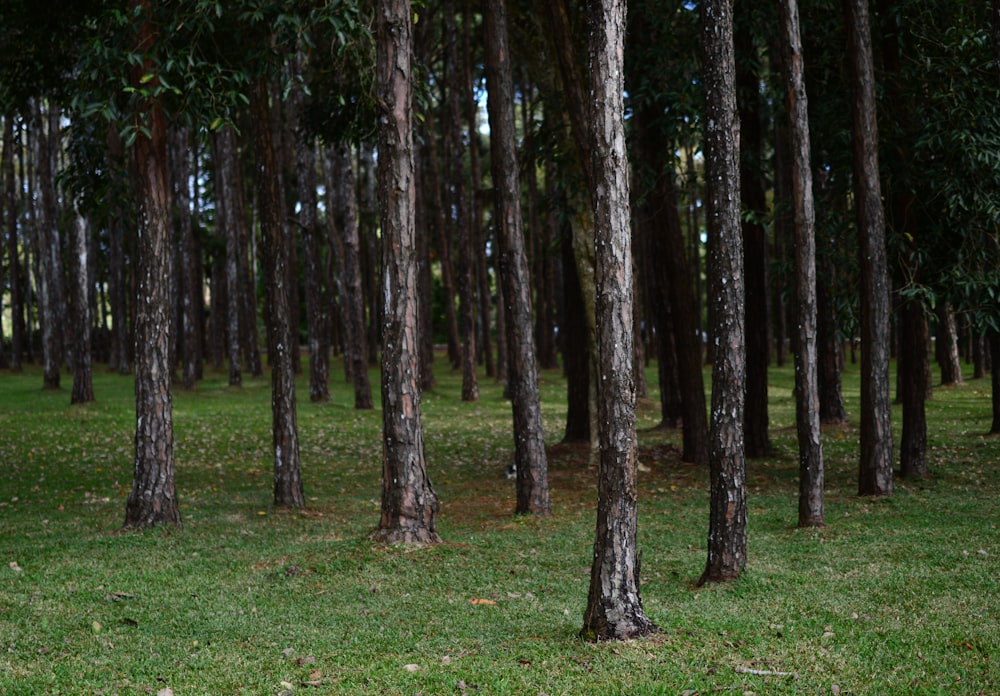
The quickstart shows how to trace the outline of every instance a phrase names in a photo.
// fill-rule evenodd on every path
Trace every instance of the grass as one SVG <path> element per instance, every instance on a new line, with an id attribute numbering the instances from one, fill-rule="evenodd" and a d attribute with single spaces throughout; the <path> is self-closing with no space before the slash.
<path id="1" fill-rule="evenodd" d="M 224 375 L 210 375 L 194 393 L 175 392 L 177 481 L 184 527 L 139 533 L 119 533 L 130 484 L 134 409 L 131 380 L 108 374 L 95 374 L 96 403 L 70 408 L 68 391 L 42 392 L 40 372 L 0 375 L 0 693 L 9 694 L 411 694 L 912 694 L 1000 692 L 1000 589 L 997 578 L 1000 549 L 1000 440 L 984 436 L 990 419 L 989 381 L 938 391 L 928 405 L 931 479 L 899 483 L 892 499 L 876 500 L 856 497 L 857 369 L 844 374 L 851 425 L 824 431 L 828 526 L 821 530 L 796 530 L 797 465 L 790 368 L 771 370 L 770 411 L 776 457 L 750 462 L 750 565 L 740 581 L 721 587 L 694 587 L 704 565 L 708 514 L 707 471 L 678 461 L 679 432 L 659 431 L 656 395 L 639 405 L 640 517 L 644 606 L 663 632 L 648 640 L 594 645 L 578 639 L 586 597 L 596 498 L 595 473 L 586 449 L 560 443 L 566 393 L 559 373 L 543 373 L 542 388 L 555 514 L 550 519 L 514 518 L 514 484 L 502 476 L 513 449 L 509 407 L 492 381 L 482 377 L 480 403 L 460 403 L 460 377 L 437 362 L 438 387 L 423 398 L 427 460 L 443 507 L 437 524 L 445 544 L 421 549 L 376 546 L 366 539 L 379 518 L 380 412 L 355 412 L 350 386 L 334 379 L 332 404 L 309 404 L 302 379 L 298 413 L 308 510 L 288 513 L 271 507 L 269 392 L 267 380 L 247 380 L 241 389 L 226 388 Z"/>

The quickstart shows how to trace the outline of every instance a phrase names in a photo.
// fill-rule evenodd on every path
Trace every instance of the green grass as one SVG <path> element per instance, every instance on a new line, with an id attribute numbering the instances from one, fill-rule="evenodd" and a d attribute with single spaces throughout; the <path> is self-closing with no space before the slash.
<path id="1" fill-rule="evenodd" d="M 443 508 L 437 525 L 445 544 L 421 549 L 376 546 L 366 539 L 379 518 L 380 412 L 355 412 L 352 392 L 337 373 L 332 404 L 310 405 L 301 379 L 299 418 L 307 511 L 275 511 L 271 503 L 269 382 L 255 379 L 234 391 L 213 374 L 192 393 L 175 392 L 177 478 L 183 529 L 119 533 L 130 484 L 134 405 L 130 378 L 95 374 L 96 404 L 70 408 L 68 391 L 42 392 L 40 372 L 0 375 L 0 693 L 7 694 L 233 694 L 699 694 L 722 693 L 963 694 L 1000 692 L 1000 531 L 1000 441 L 983 435 L 989 424 L 989 382 L 938 390 L 929 405 L 931 479 L 897 483 L 897 495 L 883 501 L 856 497 L 857 369 L 844 377 L 851 425 L 824 431 L 828 526 L 822 530 L 796 530 L 797 466 L 790 368 L 772 370 L 770 401 L 775 458 L 749 462 L 750 552 L 746 575 L 731 585 L 699 589 L 694 585 L 704 566 L 708 514 L 707 471 L 679 462 L 680 433 L 659 431 L 656 396 L 639 404 L 640 532 L 644 605 L 663 632 L 648 640 L 594 645 L 578 639 L 586 597 L 596 501 L 595 471 L 585 449 L 560 444 L 566 396 L 559 373 L 543 373 L 543 400 L 555 513 L 551 519 L 515 518 L 513 483 L 502 476 L 513 449 L 509 407 L 492 381 L 482 377 L 480 403 L 460 403 L 460 378 L 437 361 L 438 387 L 423 398 L 427 460 Z"/>

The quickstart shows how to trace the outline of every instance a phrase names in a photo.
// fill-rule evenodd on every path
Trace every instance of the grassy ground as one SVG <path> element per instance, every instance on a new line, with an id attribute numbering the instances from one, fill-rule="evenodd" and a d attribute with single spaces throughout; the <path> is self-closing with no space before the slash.
<path id="1" fill-rule="evenodd" d="M 231 390 L 214 374 L 193 392 L 175 394 L 177 477 L 184 528 L 120 534 L 130 481 L 134 399 L 129 378 L 96 374 L 97 403 L 70 408 L 68 392 L 42 393 L 40 373 L 0 374 L 0 694 L 530 694 L 883 694 L 1000 692 L 1000 531 L 1000 441 L 983 435 L 989 424 L 989 382 L 937 390 L 929 406 L 932 478 L 899 484 L 891 500 L 856 497 L 857 369 L 844 376 L 851 426 L 826 430 L 827 529 L 796 530 L 796 456 L 790 369 L 772 370 L 770 402 L 775 458 L 750 462 L 750 557 L 745 577 L 728 586 L 699 589 L 693 585 L 704 566 L 708 511 L 707 472 L 678 461 L 679 433 L 659 431 L 656 399 L 640 404 L 640 534 L 644 607 L 663 632 L 648 640 L 594 645 L 578 639 L 586 596 L 596 500 L 595 474 L 585 449 L 560 444 L 565 394 L 559 373 L 543 374 L 543 399 L 555 512 L 551 519 L 514 518 L 514 484 L 502 476 L 512 451 L 509 405 L 484 377 L 478 404 L 460 403 L 460 378 L 437 363 L 438 387 L 423 397 L 428 464 L 443 505 L 438 528 L 446 544 L 418 550 L 375 546 L 366 537 L 378 520 L 380 413 L 353 411 L 350 389 L 337 378 L 333 403 L 315 406 L 302 391 L 298 410 L 308 510 L 288 513 L 271 508 L 269 384 L 262 379 Z"/>

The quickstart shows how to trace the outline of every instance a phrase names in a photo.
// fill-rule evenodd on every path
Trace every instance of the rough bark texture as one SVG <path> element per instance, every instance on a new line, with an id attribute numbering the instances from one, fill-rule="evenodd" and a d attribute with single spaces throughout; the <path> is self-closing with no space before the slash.
<path id="1" fill-rule="evenodd" d="M 635 412 L 635 390 L 633 378 L 632 311 L 633 278 L 632 273 L 628 169 L 623 122 L 623 53 L 625 29 L 625 0 L 599 0 L 591 3 L 590 65 L 591 77 L 592 169 L 595 175 L 593 194 L 597 295 L 596 300 L 600 380 L 598 410 L 600 452 L 597 523 L 591 577 L 582 635 L 593 640 L 634 638 L 658 630 L 645 615 L 640 596 L 639 554 L 637 548 L 637 486 Z"/>
<path id="2" fill-rule="evenodd" d="M 95 398 L 92 379 L 91 322 L 91 306 L 89 301 L 90 243 L 90 225 L 84 216 L 77 211 L 74 220 L 70 261 L 72 289 L 71 304 L 74 340 L 73 359 L 73 383 L 71 397 L 71 404 L 79 404 L 91 402 Z"/>
<path id="3" fill-rule="evenodd" d="M 551 510 L 534 341 L 529 277 L 521 215 L 512 76 L 508 45 L 505 0 L 483 0 L 484 27 L 486 50 L 486 75 L 489 94 L 488 104 L 495 199 L 495 215 L 500 253 L 500 278 L 506 313 L 506 327 L 508 343 L 508 380 L 512 403 L 517 475 L 517 512 L 547 515 Z"/>
<path id="4" fill-rule="evenodd" d="M 25 347 L 24 300 L 23 274 L 21 270 L 19 246 L 17 230 L 18 211 L 17 200 L 17 188 L 15 184 L 13 118 L 9 114 L 4 120 L 3 144 L 1 169 L 4 185 L 3 193 L 5 218 L 0 223 L 6 226 L 7 238 L 8 267 L 10 290 L 10 305 L 12 316 L 10 369 L 16 371 L 22 370 L 22 359 Z"/>
<path id="5" fill-rule="evenodd" d="M 226 344 L 229 363 L 229 386 L 240 386 L 242 382 L 242 356 L 240 342 L 240 293 L 238 269 L 239 237 L 235 217 L 235 195 L 236 177 L 235 132 L 232 127 L 227 126 L 213 134 L 215 162 L 217 219 L 217 227 L 221 229 L 225 244 L 225 263 L 226 304 L 225 308 Z"/>
<path id="6" fill-rule="evenodd" d="M 963 383 L 961 360 L 958 347 L 958 335 L 954 307 L 949 301 L 944 301 L 937 306 L 937 339 L 935 343 L 938 363 L 941 371 L 941 385 L 957 385 Z"/>
<path id="7" fill-rule="evenodd" d="M 383 260 L 385 278 L 384 297 L 382 378 L 383 450 L 381 513 L 379 528 L 372 534 L 375 540 L 388 543 L 440 543 L 434 524 L 439 504 L 427 473 L 424 455 L 417 362 L 418 338 L 414 212 L 415 203 L 413 145 L 411 125 L 411 8 L 409 0 L 379 0 L 376 6 L 376 32 L 377 40 L 376 91 L 379 105 L 378 124 L 378 194 L 381 217 Z"/>
<path id="8" fill-rule="evenodd" d="M 744 29 L 736 35 L 736 52 L 739 57 L 736 74 L 740 120 L 741 151 L 740 166 L 742 217 L 741 226 L 743 237 L 746 291 L 745 304 L 746 348 L 746 401 L 744 430 L 745 452 L 748 458 L 768 457 L 773 453 L 769 433 L 768 400 L 768 377 L 769 355 L 768 266 L 769 262 L 766 226 L 767 202 L 763 179 L 764 154 L 761 131 L 764 104 L 760 91 L 761 78 L 754 66 L 760 64 L 748 19 Z M 739 8 L 747 13 L 753 6 L 744 2 Z"/>
<path id="9" fill-rule="evenodd" d="M 136 118 L 148 131 L 148 135 L 140 132 L 134 143 L 139 203 L 137 254 L 135 328 L 135 374 L 136 422 L 133 485 L 127 500 L 124 527 L 129 528 L 144 528 L 162 524 L 180 525 L 178 502 L 176 498 L 169 354 L 171 339 L 171 308 L 168 279 L 172 274 L 172 232 L 166 154 L 166 123 L 160 104 L 154 99 L 138 104 Z M 147 21 L 140 31 L 140 49 L 146 54 L 157 43 L 151 26 Z M 144 73 L 143 66 L 137 66 L 133 73 L 133 81 L 137 84 Z M 148 3 L 138 0 L 133 0 L 132 7 L 141 7 L 148 14 Z"/>
<path id="10" fill-rule="evenodd" d="M 835 279 L 837 274 L 828 248 L 825 252 L 817 250 L 817 349 L 820 409 L 820 423 L 825 424 L 845 424 L 848 418 L 842 392 L 841 367 L 843 356 L 842 344 L 838 339 L 837 327 L 833 297 Z"/>
<path id="11" fill-rule="evenodd" d="M 881 199 L 878 162 L 878 141 L 875 102 L 875 83 L 867 0 L 844 0 L 852 97 L 851 101 L 854 162 L 854 201 L 859 239 L 859 256 L 861 272 L 861 349 L 862 353 L 859 488 L 859 495 L 891 495 L 893 488 L 890 381 L 889 376 L 889 290 L 884 215 Z"/>
<path id="12" fill-rule="evenodd" d="M 192 205 L 189 182 L 192 175 L 191 139 L 189 130 L 184 129 L 175 137 L 172 160 L 175 172 L 175 201 L 179 223 L 178 227 L 180 304 L 180 358 L 183 389 L 192 390 L 202 373 L 202 333 L 200 308 L 203 301 L 200 270 L 199 252 L 194 233 Z"/>
<path id="13" fill-rule="evenodd" d="M 747 558 L 747 513 L 743 423 L 745 370 L 744 297 L 738 156 L 739 144 L 739 126 L 736 109 L 731 0 L 709 0 L 702 4 L 702 30 L 706 100 L 704 141 L 707 197 L 706 219 L 709 237 L 709 299 L 712 311 L 714 350 L 712 381 L 710 464 L 711 493 L 707 564 L 698 584 L 736 579 L 745 567 Z"/>
<path id="14" fill-rule="evenodd" d="M 358 212 L 355 194 L 355 177 L 351 157 L 351 149 L 345 142 L 331 148 L 328 152 L 328 190 L 336 190 L 337 208 L 340 212 L 339 223 L 333 233 L 340 235 L 342 252 L 340 273 L 345 336 L 344 347 L 344 358 L 350 365 L 349 370 L 354 388 L 356 409 L 366 410 L 374 408 L 370 381 L 368 373 L 364 299 L 361 270 L 361 260 L 358 224 Z"/>
<path id="15" fill-rule="evenodd" d="M 273 496 L 275 506 L 304 507 L 304 502 L 297 423 L 294 364 L 291 353 L 293 348 L 289 290 L 287 286 L 289 257 L 281 217 L 282 205 L 277 170 L 278 164 L 272 135 L 270 95 L 267 82 L 257 78 L 252 87 L 250 104 L 256 161 L 256 170 L 266 282 L 270 285 L 270 309 L 268 323 L 268 344 L 273 347 L 269 360 L 271 375 L 273 482 Z"/>
<path id="16" fill-rule="evenodd" d="M 900 337 L 897 367 L 900 377 L 899 384 L 903 415 L 903 420 L 900 447 L 900 475 L 905 478 L 920 478 L 928 475 L 927 448 L 927 428 L 925 404 L 929 383 L 928 375 L 929 351 L 929 327 L 922 303 L 916 300 L 905 301 L 900 313 L 899 330 Z"/>
<path id="17" fill-rule="evenodd" d="M 591 425 L 589 391 L 591 382 L 586 319 L 583 307 L 582 292 L 576 271 L 569 231 L 565 230 L 560 246 L 563 266 L 563 286 L 564 303 L 562 327 L 560 338 L 562 343 L 563 367 L 567 382 L 567 410 L 563 442 L 591 442 Z"/>
<path id="18" fill-rule="evenodd" d="M 819 412 L 819 393 L 817 351 L 817 318 L 815 216 L 810 163 L 810 146 L 807 102 L 797 0 L 782 0 L 780 7 L 784 41 L 786 97 L 790 124 L 791 151 L 792 204 L 794 220 L 795 264 L 798 333 L 795 360 L 796 424 L 799 453 L 799 490 L 798 527 L 824 526 L 824 469 Z"/>

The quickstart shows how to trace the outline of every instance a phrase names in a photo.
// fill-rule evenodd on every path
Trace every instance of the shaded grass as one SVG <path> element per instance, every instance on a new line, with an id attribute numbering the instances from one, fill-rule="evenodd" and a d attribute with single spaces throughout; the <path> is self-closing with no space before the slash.
<path id="1" fill-rule="evenodd" d="M 514 484 L 502 477 L 513 450 L 509 407 L 499 387 L 482 378 L 480 403 L 460 403 L 460 376 L 438 368 L 439 386 L 423 397 L 427 459 L 442 505 L 438 528 L 446 544 L 420 549 L 375 546 L 366 539 L 379 518 L 380 412 L 355 412 L 350 387 L 335 379 L 331 404 L 309 404 L 302 379 L 298 414 L 308 510 L 288 513 L 271 507 L 269 387 L 267 380 L 247 380 L 241 389 L 226 388 L 223 375 L 212 375 L 193 393 L 175 393 L 177 479 L 184 529 L 119 533 L 131 479 L 133 399 L 130 379 L 95 374 L 96 404 L 70 408 L 68 392 L 42 392 L 40 373 L 0 377 L 0 694 L 146 694 L 169 687 L 176 694 L 381 693 L 587 694 L 636 693 L 839 693 L 994 693 L 1000 689 L 997 662 L 1000 652 L 998 440 L 982 435 L 989 423 L 989 382 L 938 390 L 929 406 L 931 479 L 897 483 L 897 495 L 885 500 L 857 498 L 857 375 L 844 375 L 851 424 L 824 432 L 828 528 L 796 530 L 797 463 L 790 368 L 771 370 L 770 411 L 776 457 L 749 462 L 750 558 L 745 577 L 725 587 L 695 588 L 704 563 L 707 526 L 707 471 L 678 461 L 680 433 L 659 430 L 656 396 L 639 404 L 640 536 L 644 604 L 663 632 L 649 640 L 593 645 L 578 639 L 587 589 L 596 497 L 595 467 L 586 447 L 560 443 L 566 393 L 559 373 L 544 373 L 542 387 L 555 515 L 550 519 L 514 518 Z"/>

